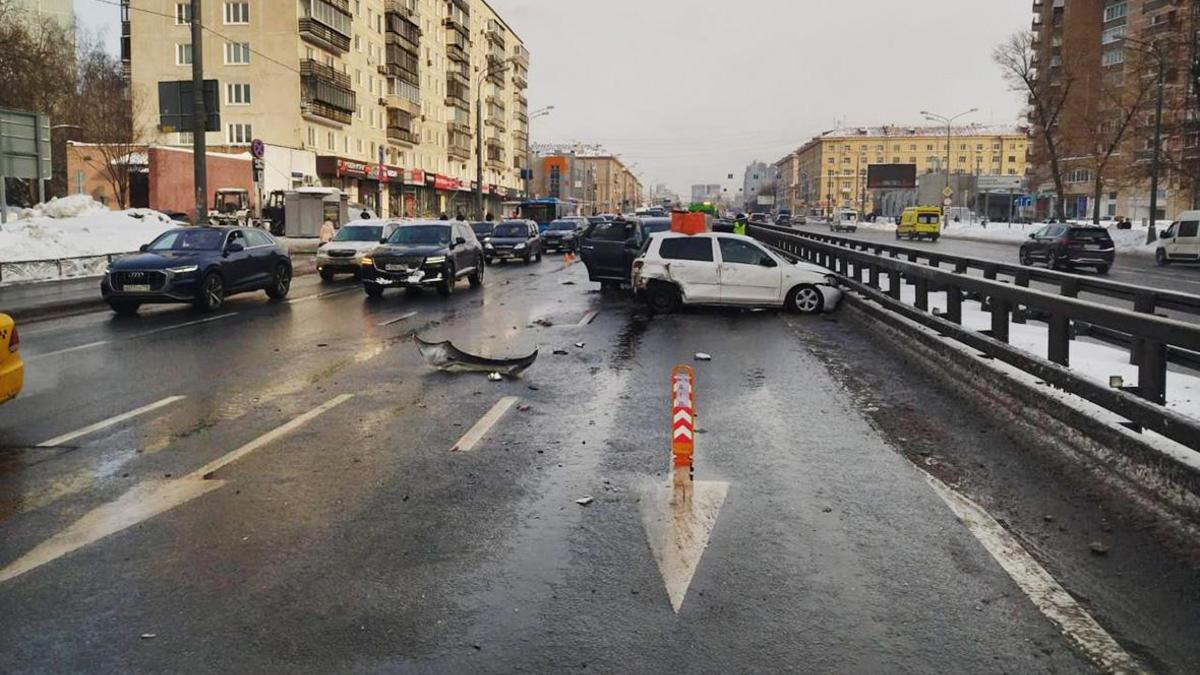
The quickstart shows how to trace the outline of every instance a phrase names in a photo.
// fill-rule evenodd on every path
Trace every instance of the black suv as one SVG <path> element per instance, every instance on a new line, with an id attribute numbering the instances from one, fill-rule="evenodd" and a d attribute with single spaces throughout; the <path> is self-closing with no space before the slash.
<path id="1" fill-rule="evenodd" d="M 1115 247 L 1107 229 L 1091 226 L 1074 226 L 1066 224 L 1051 224 L 1030 235 L 1029 240 L 1023 243 L 1019 252 L 1020 263 L 1027 266 L 1037 262 L 1047 262 L 1053 270 L 1080 266 L 1093 267 L 1101 274 L 1106 274 L 1114 261 Z"/>
<path id="2" fill-rule="evenodd" d="M 527 264 L 532 260 L 541 261 L 543 250 L 543 241 L 539 233 L 539 228 L 536 222 L 529 220 L 507 220 L 496 225 L 492 232 L 490 239 L 484 247 L 486 262 L 490 265 L 494 260 L 521 259 Z"/>
<path id="3" fill-rule="evenodd" d="M 434 286 L 442 296 L 451 296 L 458 280 L 466 276 L 472 288 L 482 286 L 484 270 L 484 257 L 483 250 L 470 225 L 464 222 L 436 221 L 420 221 L 400 224 L 383 244 L 362 259 L 361 279 L 365 293 L 371 297 L 379 297 L 387 287 L 419 288 Z"/>

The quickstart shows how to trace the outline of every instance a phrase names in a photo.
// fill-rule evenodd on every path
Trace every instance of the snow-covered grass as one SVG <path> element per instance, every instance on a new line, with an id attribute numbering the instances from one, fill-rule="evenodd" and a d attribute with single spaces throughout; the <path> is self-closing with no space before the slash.
<path id="1" fill-rule="evenodd" d="M 1029 238 L 1029 235 L 1045 227 L 1047 223 L 1015 223 L 989 222 L 986 226 L 979 222 L 950 222 L 943 227 L 942 237 L 950 239 L 1008 243 L 1019 243 Z M 1137 228 L 1121 230 L 1115 228 L 1115 223 L 1107 222 L 1101 224 L 1108 229 L 1118 252 L 1153 257 L 1155 249 L 1155 244 L 1146 245 L 1147 228 Z M 864 222 L 860 224 L 861 229 L 889 232 L 893 232 L 897 229 L 895 223 L 879 222 Z M 1090 221 L 1086 222 L 1079 221 L 1080 225 L 1091 225 Z"/>
<path id="2" fill-rule="evenodd" d="M 54 200 L 34 208 L 22 210 L 15 220 L 11 220 L 0 228 L 0 262 L 13 262 L 111 254 L 134 251 L 142 244 L 147 243 L 159 234 L 175 225 L 167 215 L 148 209 L 132 209 L 113 212 L 84 194 L 67 198 Z"/>

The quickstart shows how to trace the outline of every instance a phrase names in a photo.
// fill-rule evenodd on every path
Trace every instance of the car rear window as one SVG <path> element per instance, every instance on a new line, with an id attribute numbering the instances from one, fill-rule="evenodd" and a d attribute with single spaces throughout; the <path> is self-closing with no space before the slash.
<path id="1" fill-rule="evenodd" d="M 492 237 L 501 238 L 526 237 L 529 233 L 528 225 L 523 224 L 502 224 L 495 227 L 492 233 Z"/>
<path id="2" fill-rule="evenodd" d="M 714 260 L 712 242 L 710 238 L 704 237 L 678 237 L 665 239 L 660 243 L 659 253 L 661 257 L 665 259 L 699 261 L 710 262 Z"/>
<path id="3" fill-rule="evenodd" d="M 940 217 L 936 214 L 919 214 L 917 218 L 917 222 L 921 224 L 936 224 L 940 222 Z"/>
<path id="4" fill-rule="evenodd" d="M 598 224 L 592 229 L 590 238 L 605 241 L 623 241 L 627 239 L 626 232 L 627 223 L 622 221 L 613 221 Z"/>
<path id="5" fill-rule="evenodd" d="M 1071 239 L 1081 241 L 1107 242 L 1112 240 L 1108 231 L 1102 228 L 1072 228 L 1069 235 Z"/>

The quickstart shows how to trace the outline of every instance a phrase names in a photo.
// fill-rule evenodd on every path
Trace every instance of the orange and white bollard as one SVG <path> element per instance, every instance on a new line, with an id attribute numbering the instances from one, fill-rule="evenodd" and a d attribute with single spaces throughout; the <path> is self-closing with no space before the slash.
<path id="1" fill-rule="evenodd" d="M 672 472 L 672 503 L 676 505 L 687 505 L 691 503 L 694 463 L 695 435 L 695 376 L 692 368 L 681 364 L 673 370 L 671 381 L 672 385 L 672 454 L 673 461 Z"/>

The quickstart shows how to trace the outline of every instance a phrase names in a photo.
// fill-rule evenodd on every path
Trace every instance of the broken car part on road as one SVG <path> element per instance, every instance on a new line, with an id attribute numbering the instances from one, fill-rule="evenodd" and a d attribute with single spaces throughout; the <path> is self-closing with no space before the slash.
<path id="1" fill-rule="evenodd" d="M 434 343 L 423 340 L 418 336 L 413 336 L 418 348 L 427 363 L 435 369 L 447 372 L 474 372 L 497 373 L 510 377 L 518 377 L 535 362 L 538 355 L 537 349 L 527 356 L 517 358 L 499 359 L 477 356 L 460 350 L 449 341 Z"/>

